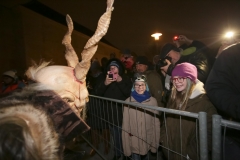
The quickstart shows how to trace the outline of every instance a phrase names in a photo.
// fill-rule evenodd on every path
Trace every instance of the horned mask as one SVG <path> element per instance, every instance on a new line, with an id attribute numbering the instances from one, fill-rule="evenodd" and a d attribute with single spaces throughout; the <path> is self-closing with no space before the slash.
<path id="1" fill-rule="evenodd" d="M 66 61 L 67 59 L 68 66 L 48 66 L 49 62 L 44 62 L 40 65 L 34 65 L 28 69 L 26 73 L 27 77 L 37 82 L 41 83 L 45 87 L 54 90 L 62 99 L 66 101 L 79 117 L 82 111 L 85 107 L 85 103 L 88 102 L 88 93 L 85 80 L 88 71 L 90 67 L 90 61 L 93 56 L 97 50 L 99 40 L 107 33 L 111 18 L 111 14 L 113 10 L 113 4 L 114 0 L 107 0 L 107 8 L 105 13 L 100 17 L 97 28 L 93 36 L 89 39 L 84 48 L 81 54 L 82 59 L 80 63 L 76 53 L 74 49 L 71 44 L 71 36 L 73 29 L 73 23 L 69 15 L 66 16 L 66 18 L 68 29 L 61 43 L 66 47 L 65 55 Z"/>

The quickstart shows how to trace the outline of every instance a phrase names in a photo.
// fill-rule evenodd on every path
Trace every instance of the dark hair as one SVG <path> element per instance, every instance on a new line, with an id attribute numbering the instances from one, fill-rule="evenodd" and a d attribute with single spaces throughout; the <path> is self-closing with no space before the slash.
<path id="1" fill-rule="evenodd" d="M 162 48 L 160 54 L 160 58 L 163 59 L 165 58 L 168 53 L 172 50 L 179 52 L 180 52 L 180 49 L 175 46 L 175 45 L 170 43 L 166 43 Z"/>

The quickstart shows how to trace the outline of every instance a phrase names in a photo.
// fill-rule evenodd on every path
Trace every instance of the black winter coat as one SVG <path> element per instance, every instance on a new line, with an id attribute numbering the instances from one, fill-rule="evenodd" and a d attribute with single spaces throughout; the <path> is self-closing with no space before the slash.
<path id="1" fill-rule="evenodd" d="M 223 51 L 219 57 L 217 58 L 209 76 L 205 86 L 206 91 L 208 96 L 217 109 L 225 116 L 233 118 L 236 120 L 240 121 L 240 44 L 237 44 L 230 47 Z"/>
<path id="2" fill-rule="evenodd" d="M 130 95 L 131 93 L 132 83 L 129 77 L 127 77 L 124 73 L 124 67 L 121 62 L 117 59 L 111 59 L 108 64 L 107 71 L 109 71 L 109 66 L 108 66 L 113 60 L 117 61 L 120 67 L 119 72 L 120 70 L 119 74 L 122 78 L 122 81 L 118 82 L 112 82 L 111 84 L 107 85 L 104 84 L 106 76 L 100 83 L 100 85 L 98 85 L 95 91 L 96 95 L 108 98 L 114 99 L 121 100 L 125 101 Z M 109 101 L 104 101 L 103 107 L 104 111 L 104 119 L 108 121 L 113 124 L 121 126 L 122 124 L 123 110 L 123 106 L 121 103 L 117 103 Z"/>

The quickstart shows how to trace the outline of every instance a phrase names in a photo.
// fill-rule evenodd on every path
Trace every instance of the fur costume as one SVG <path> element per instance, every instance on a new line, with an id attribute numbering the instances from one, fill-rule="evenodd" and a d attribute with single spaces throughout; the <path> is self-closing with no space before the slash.
<path id="1" fill-rule="evenodd" d="M 88 125 L 74 113 L 74 111 L 70 108 L 66 102 L 61 99 L 54 91 L 48 90 L 41 90 L 41 84 L 36 83 L 28 86 L 23 89 L 24 90 L 14 92 L 14 93 L 6 97 L 1 99 L 0 104 L 0 108 L 6 107 L 17 106 L 23 104 L 28 104 L 33 106 L 38 109 L 42 109 L 50 116 L 54 123 L 57 131 L 61 136 L 61 139 L 66 142 L 67 141 L 71 140 L 81 133 L 82 133 L 90 129 Z"/>
<path id="2" fill-rule="evenodd" d="M 0 114 L 0 120 L 7 119 L 5 118 L 17 117 L 25 121 L 27 124 L 32 136 L 34 145 L 36 146 L 38 153 L 35 154 L 38 154 L 42 159 L 43 160 L 55 160 L 62 159 L 62 154 L 61 150 L 62 150 L 59 139 L 60 138 L 59 134 L 55 131 L 55 127 L 51 119 L 46 113 L 46 112 L 33 106 L 32 104 L 28 102 L 24 102 L 16 100 L 12 100 L 14 101 L 7 101 L 6 100 L 4 104 L 1 103 Z M 32 143 L 31 139 L 26 139 L 26 143 Z M 16 103 L 13 106 L 12 103 Z M 1 143 L 1 147 L 2 149 L 2 145 Z"/>

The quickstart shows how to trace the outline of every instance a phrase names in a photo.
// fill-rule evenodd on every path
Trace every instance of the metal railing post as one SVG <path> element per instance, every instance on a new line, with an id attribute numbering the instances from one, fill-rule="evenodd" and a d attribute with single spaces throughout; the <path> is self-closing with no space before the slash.
<path id="1" fill-rule="evenodd" d="M 200 160 L 208 160 L 208 152 L 207 137 L 207 113 L 203 112 L 199 112 L 199 130 L 200 146 Z"/>
<path id="2" fill-rule="evenodd" d="M 213 115 L 212 118 L 212 159 L 215 160 L 221 160 L 221 145 L 222 147 L 221 142 L 221 121 L 222 117 L 219 115 Z"/>

